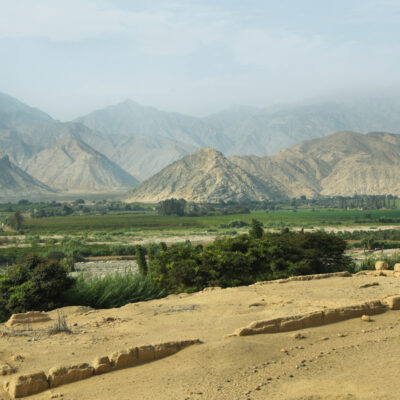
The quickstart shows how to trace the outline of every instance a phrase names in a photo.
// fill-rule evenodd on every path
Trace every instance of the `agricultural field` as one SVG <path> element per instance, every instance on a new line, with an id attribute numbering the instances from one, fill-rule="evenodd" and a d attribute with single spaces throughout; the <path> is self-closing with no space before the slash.
<path id="1" fill-rule="evenodd" d="M 102 215 L 74 215 L 34 218 L 22 210 L 24 220 L 19 233 L 8 229 L 0 233 L 0 266 L 9 265 L 26 256 L 32 254 L 45 257 L 49 254 L 59 252 L 69 259 L 69 266 L 74 262 L 83 262 L 92 257 L 98 257 L 98 270 L 104 273 L 103 262 L 109 261 L 114 257 L 121 257 L 135 254 L 135 246 L 140 245 L 147 247 L 154 243 L 164 242 L 168 245 L 190 241 L 194 244 L 211 242 L 217 237 L 231 236 L 247 232 L 252 219 L 256 219 L 262 223 L 266 231 L 279 231 L 283 229 L 312 231 L 319 230 L 344 234 L 343 238 L 348 241 L 349 249 L 364 249 L 372 244 L 371 254 L 373 249 L 400 248 L 400 236 L 392 234 L 400 225 L 400 210 L 348 210 L 325 208 L 295 208 L 291 207 L 275 210 L 254 210 L 248 213 L 221 215 L 193 216 L 170 216 L 160 215 L 149 205 L 138 206 L 144 209 L 140 211 L 115 211 Z M 13 214 L 3 207 L 0 213 L 0 223 Z M 391 231 L 390 235 L 379 235 L 380 230 Z"/>
<path id="2" fill-rule="evenodd" d="M 165 233 L 174 233 L 194 231 L 198 232 L 211 229 L 220 229 L 224 225 L 228 225 L 233 221 L 239 220 L 249 223 L 254 218 L 258 219 L 268 228 L 297 227 L 311 228 L 316 226 L 320 227 L 329 226 L 347 226 L 358 227 L 362 225 L 367 226 L 395 225 L 400 223 L 400 210 L 349 210 L 319 209 L 313 210 L 307 209 L 289 210 L 255 211 L 245 214 L 238 214 L 192 217 L 163 216 L 152 212 L 117 215 L 117 214 L 81 216 L 74 216 L 39 218 L 26 218 L 23 227 L 24 233 L 35 234 L 79 234 L 97 231 L 115 232 L 119 231 L 143 233 L 149 232 L 153 234 L 158 232 Z"/>

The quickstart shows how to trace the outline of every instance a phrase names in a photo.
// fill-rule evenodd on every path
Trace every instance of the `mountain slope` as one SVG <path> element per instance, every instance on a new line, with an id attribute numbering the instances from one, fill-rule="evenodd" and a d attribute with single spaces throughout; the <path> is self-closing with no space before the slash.
<path id="1" fill-rule="evenodd" d="M 400 94 L 397 90 L 380 93 L 368 93 L 339 98 L 335 100 L 321 100 L 313 103 L 271 107 L 266 109 L 260 109 L 245 107 L 237 107 L 212 115 L 204 120 L 230 139 L 232 144 L 229 148 L 221 149 L 227 154 L 254 154 L 259 156 L 272 155 L 283 149 L 303 141 L 326 136 L 338 131 L 355 131 L 363 133 L 374 131 L 380 131 L 400 133 Z"/>
<path id="2" fill-rule="evenodd" d="M 97 134 L 96 136 L 92 135 L 87 136 L 83 135 L 84 141 L 116 163 L 136 178 L 142 181 L 152 176 L 171 163 L 185 156 L 194 152 L 195 147 L 178 142 L 164 137 L 156 136 L 151 137 L 139 136 L 129 137 L 121 135 L 115 135 Z"/>
<path id="3" fill-rule="evenodd" d="M 338 195 L 350 196 L 356 194 L 385 194 L 400 195 L 400 135 L 384 133 L 370 133 L 366 135 L 354 132 L 340 132 L 322 138 L 304 142 L 285 150 L 272 157 L 245 156 L 245 157 L 231 156 L 230 160 L 244 170 L 262 180 L 268 180 L 272 175 L 281 185 L 281 189 L 290 197 L 325 195 L 329 196 Z"/>
<path id="4" fill-rule="evenodd" d="M 220 132 L 217 132 L 211 125 L 206 123 L 200 119 L 176 113 L 162 111 L 152 107 L 142 106 L 131 100 L 126 100 L 124 102 L 95 111 L 75 120 L 94 130 L 110 135 L 117 134 L 132 137 L 136 136 L 157 137 L 165 137 L 184 144 L 196 147 L 215 146 L 213 147 L 223 148 L 227 147 L 230 143 L 229 139 Z"/>
<path id="5" fill-rule="evenodd" d="M 79 122 L 68 122 L 64 123 L 54 120 L 49 116 L 41 111 L 28 106 L 7 95 L 0 93 L 0 154 L 8 155 L 12 161 L 23 169 L 29 165 L 28 160 L 38 153 L 70 137 L 74 137 L 85 142 L 140 180 L 143 180 L 156 173 L 170 163 L 194 151 L 195 147 L 157 134 L 145 136 L 130 136 L 118 134 L 110 134 L 106 128 L 106 133 L 93 130 Z M 118 113 L 112 121 L 112 125 L 118 127 Z M 174 125 L 171 121 L 169 125 Z"/>
<path id="6" fill-rule="evenodd" d="M 127 194 L 123 199 L 128 202 L 139 201 L 158 202 L 172 197 L 201 202 L 214 202 L 231 200 L 238 201 L 247 199 L 252 200 L 259 200 L 271 198 L 281 198 L 285 196 L 277 189 L 273 180 L 268 184 L 247 173 L 224 157 L 221 153 L 211 148 L 204 148 L 173 163 L 148 180 L 144 182 L 137 188 Z"/>
<path id="7" fill-rule="evenodd" d="M 0 157 L 0 198 L 7 198 L 11 197 L 34 196 L 48 195 L 54 193 L 54 190 L 34 178 L 16 166 L 15 164 L 11 163 L 8 156 Z"/>
<path id="8" fill-rule="evenodd" d="M 131 188 L 137 185 L 138 181 L 106 157 L 92 148 L 81 140 L 71 137 L 57 144 L 34 155 L 26 164 L 26 171 L 52 187 L 65 191 L 86 193 L 99 191 L 118 190 Z"/>

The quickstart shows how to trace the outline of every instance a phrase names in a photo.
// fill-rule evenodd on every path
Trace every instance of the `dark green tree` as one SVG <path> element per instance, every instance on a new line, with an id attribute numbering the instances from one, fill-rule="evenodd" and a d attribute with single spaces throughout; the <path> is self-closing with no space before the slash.
<path id="1" fill-rule="evenodd" d="M 58 260 L 54 259 L 44 259 L 37 256 L 30 256 L 19 264 L 8 269 L 7 272 L 0 277 L 0 319 L 4 320 L 8 318 L 10 314 L 24 312 L 31 310 L 50 310 L 62 305 L 63 294 L 73 283 L 73 279 L 68 277 L 67 271 L 62 266 Z"/>
<path id="2" fill-rule="evenodd" d="M 135 246 L 136 256 L 136 260 L 138 265 L 139 271 L 141 275 L 146 276 L 148 271 L 148 268 L 146 258 L 146 252 L 142 245 L 137 245 Z"/>
<path id="3" fill-rule="evenodd" d="M 22 225 L 24 221 L 24 219 L 20 211 L 18 209 L 8 220 L 8 224 L 14 229 L 18 231 L 22 228 Z"/>
<path id="4" fill-rule="evenodd" d="M 249 236 L 254 239 L 259 239 L 263 237 L 264 232 L 263 228 L 263 224 L 259 221 L 255 219 L 252 219 L 251 224 L 251 226 L 249 232 Z"/>
<path id="5" fill-rule="evenodd" d="M 160 202 L 158 212 L 162 215 L 171 215 L 182 216 L 185 214 L 186 202 L 184 199 L 177 199 L 171 198 L 173 199 L 168 199 Z"/>

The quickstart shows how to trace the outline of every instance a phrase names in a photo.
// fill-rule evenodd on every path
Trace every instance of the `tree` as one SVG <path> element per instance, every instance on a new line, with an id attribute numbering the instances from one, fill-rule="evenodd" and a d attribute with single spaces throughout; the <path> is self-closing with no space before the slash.
<path id="1" fill-rule="evenodd" d="M 173 199 L 168 199 L 160 202 L 158 212 L 162 215 L 173 215 L 182 216 L 185 214 L 186 202 L 184 199 L 177 199 L 171 198 Z"/>
<path id="2" fill-rule="evenodd" d="M 13 313 L 25 312 L 31 310 L 48 310 L 53 309 L 62 305 L 62 298 L 66 290 L 70 288 L 74 281 L 73 279 L 68 277 L 67 271 L 62 266 L 58 260 L 54 259 L 44 259 L 37 256 L 29 256 L 21 263 L 8 269 L 7 272 L 0 277 L 0 320 L 5 320 Z"/>
<path id="3" fill-rule="evenodd" d="M 262 238 L 263 234 L 264 234 L 263 225 L 261 222 L 255 219 L 252 219 L 251 224 L 251 226 L 249 232 L 249 236 L 254 239 L 258 239 Z"/>
<path id="4" fill-rule="evenodd" d="M 24 221 L 24 219 L 20 211 L 18 210 L 9 218 L 8 223 L 12 228 L 18 231 L 20 230 Z"/>
<path id="5" fill-rule="evenodd" d="M 138 265 L 139 271 L 141 275 L 146 276 L 148 271 L 147 261 L 146 260 L 145 253 L 145 249 L 140 245 L 136 245 L 135 249 L 136 253 L 136 260 Z"/>

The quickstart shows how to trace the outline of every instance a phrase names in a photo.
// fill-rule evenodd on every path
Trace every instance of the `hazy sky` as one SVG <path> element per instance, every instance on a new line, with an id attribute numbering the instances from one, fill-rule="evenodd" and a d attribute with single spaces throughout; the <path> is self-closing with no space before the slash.
<path id="1" fill-rule="evenodd" d="M 201 116 L 235 104 L 263 106 L 274 103 L 289 102 L 338 90 L 400 83 L 400 0 L 167 0 L 0 0 L 0 90 L 41 109 L 58 119 L 71 119 L 95 109 L 130 98 L 140 103 Z"/>

